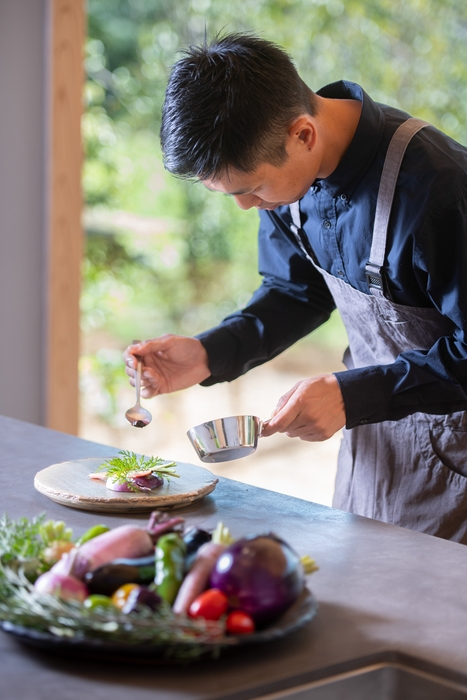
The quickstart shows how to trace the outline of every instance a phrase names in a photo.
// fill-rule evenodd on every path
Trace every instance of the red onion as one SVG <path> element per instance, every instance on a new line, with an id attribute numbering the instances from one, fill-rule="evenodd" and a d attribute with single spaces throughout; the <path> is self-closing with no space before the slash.
<path id="1" fill-rule="evenodd" d="M 297 599 L 304 587 L 304 572 L 299 556 L 287 543 L 272 535 L 245 537 L 230 545 L 218 559 L 210 577 L 210 587 L 220 589 L 228 596 L 230 609 L 238 609 L 247 613 L 260 625 L 273 621 Z"/>

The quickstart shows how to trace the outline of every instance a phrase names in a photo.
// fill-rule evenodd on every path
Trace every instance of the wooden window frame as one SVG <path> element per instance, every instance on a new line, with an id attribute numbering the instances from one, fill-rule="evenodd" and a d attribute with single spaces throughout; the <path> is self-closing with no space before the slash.
<path id="1" fill-rule="evenodd" d="M 71 434 L 79 434 L 79 387 L 81 267 L 83 250 L 81 175 L 82 161 L 81 119 L 83 110 L 83 47 L 86 31 L 86 19 L 85 0 L 49 0 L 49 113 L 48 130 L 49 156 L 47 258 L 46 425 L 51 428 Z"/>

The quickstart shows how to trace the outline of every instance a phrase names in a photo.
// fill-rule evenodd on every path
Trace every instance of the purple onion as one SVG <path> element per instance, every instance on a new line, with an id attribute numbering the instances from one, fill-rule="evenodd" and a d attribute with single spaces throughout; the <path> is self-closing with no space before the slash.
<path id="1" fill-rule="evenodd" d="M 299 556 L 287 543 L 272 535 L 246 537 L 230 545 L 218 559 L 210 578 L 210 586 L 221 590 L 228 596 L 230 610 L 241 610 L 251 615 L 258 627 L 271 622 L 281 615 L 299 596 L 304 586 L 304 571 Z"/>
<path id="2" fill-rule="evenodd" d="M 111 490 L 118 492 L 135 492 L 135 489 L 139 491 L 150 491 L 160 487 L 163 483 L 163 479 L 155 474 L 144 477 L 134 477 L 122 483 L 119 483 L 113 480 L 109 477 L 106 482 L 106 487 Z"/>
<path id="3" fill-rule="evenodd" d="M 131 492 L 132 490 L 129 486 L 127 482 L 119 483 L 115 481 L 109 477 L 106 482 L 106 488 L 118 492 Z"/>

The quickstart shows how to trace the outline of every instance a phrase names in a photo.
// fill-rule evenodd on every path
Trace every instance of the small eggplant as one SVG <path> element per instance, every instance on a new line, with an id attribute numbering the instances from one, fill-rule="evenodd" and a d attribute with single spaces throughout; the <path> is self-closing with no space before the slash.
<path id="1" fill-rule="evenodd" d="M 186 571 L 190 570 L 196 557 L 197 552 L 202 545 L 212 540 L 212 534 L 202 529 L 192 528 L 183 535 L 183 540 L 186 546 L 185 567 Z"/>
<path id="2" fill-rule="evenodd" d="M 251 616 L 258 627 L 268 624 L 281 615 L 298 597 L 303 589 L 305 581 L 303 568 L 299 555 L 285 542 L 273 534 L 244 537 L 230 545 L 218 559 L 212 571 L 209 583 L 210 587 L 219 589 L 229 597 L 230 610 L 240 610 Z"/>
<path id="3" fill-rule="evenodd" d="M 92 571 L 86 573 L 84 579 L 89 591 L 94 594 L 99 594 L 111 596 L 117 588 L 128 583 L 146 584 L 154 581 L 155 571 L 154 555 L 148 557 L 132 560 L 116 560 L 110 563 L 103 565 Z"/>

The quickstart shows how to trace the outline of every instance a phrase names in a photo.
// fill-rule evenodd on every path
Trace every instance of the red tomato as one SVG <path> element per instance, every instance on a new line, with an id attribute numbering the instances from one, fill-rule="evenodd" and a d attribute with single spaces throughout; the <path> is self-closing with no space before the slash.
<path id="1" fill-rule="evenodd" d="M 248 634 L 255 631 L 255 623 L 251 616 L 242 611 L 233 611 L 227 616 L 226 623 L 226 631 L 232 634 Z"/>
<path id="2" fill-rule="evenodd" d="M 219 619 L 227 610 L 228 606 L 228 600 L 226 595 L 218 589 L 213 588 L 205 591 L 198 596 L 190 606 L 188 612 L 189 616 L 196 618 L 201 617 L 205 619 L 214 621 Z"/>

